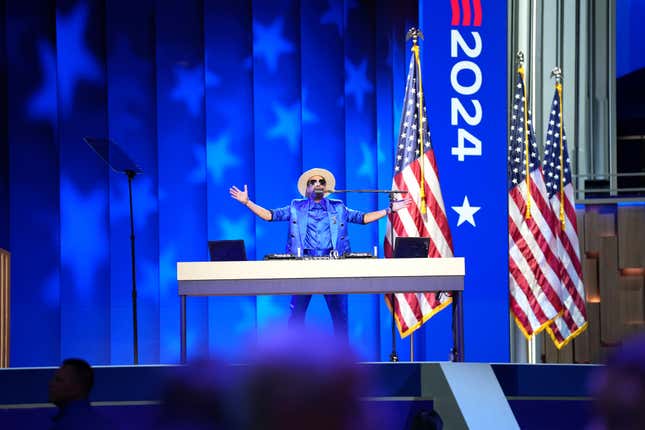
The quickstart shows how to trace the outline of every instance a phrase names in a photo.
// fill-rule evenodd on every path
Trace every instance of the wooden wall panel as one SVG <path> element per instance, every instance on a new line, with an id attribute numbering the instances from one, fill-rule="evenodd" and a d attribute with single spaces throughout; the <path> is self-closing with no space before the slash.
<path id="1" fill-rule="evenodd" d="M 603 237 L 615 235 L 615 227 L 616 219 L 615 212 L 604 209 L 602 211 L 596 207 L 590 207 L 586 213 L 584 219 L 584 232 L 585 236 L 584 240 L 585 246 L 585 252 L 594 254 L 600 252 L 600 239 Z"/>
<path id="2" fill-rule="evenodd" d="M 585 293 L 587 302 L 598 302 L 600 299 L 600 292 L 598 286 L 598 258 L 588 258 L 582 257 L 583 282 L 585 287 Z"/>
<path id="3" fill-rule="evenodd" d="M 568 343 L 568 344 L 558 351 L 558 363 L 572 363 L 573 361 L 573 342 Z M 551 342 L 552 342 L 550 338 L 549 340 Z"/>
<path id="4" fill-rule="evenodd" d="M 645 267 L 645 206 L 622 206 L 618 208 L 618 219 L 617 228 L 618 238 L 619 268 L 640 268 Z"/>
<path id="5" fill-rule="evenodd" d="M 613 236 L 600 237 L 599 256 L 598 265 L 600 298 L 601 342 L 608 345 L 615 345 L 621 340 L 622 334 L 622 323 L 620 314 L 619 299 L 618 265 L 617 250 L 617 238 Z"/>
<path id="6" fill-rule="evenodd" d="M 574 353 L 573 358 L 573 362 L 578 363 L 591 363 L 590 330 L 589 325 L 586 330 L 581 333 L 574 339 L 573 344 Z M 586 311 L 589 312 L 588 306 Z"/>
<path id="7" fill-rule="evenodd" d="M 581 258 L 582 258 L 586 249 L 585 242 L 585 211 L 582 209 L 576 209 L 576 215 L 577 229 L 581 254 Z"/>
<path id="8" fill-rule="evenodd" d="M 588 328 L 581 336 L 586 334 L 589 339 L 589 354 L 591 363 L 599 363 L 601 359 L 600 346 L 601 342 L 600 327 L 600 303 L 587 303 Z"/>
<path id="9" fill-rule="evenodd" d="M 643 330 L 644 326 L 644 315 L 645 317 L 644 301 L 643 276 L 622 276 L 619 278 L 620 294 L 620 313 L 622 321 L 622 338 Z"/>
<path id="10" fill-rule="evenodd" d="M 0 248 L 0 367 L 9 367 L 9 348 L 10 344 L 9 340 L 10 332 L 10 253 Z"/>
<path id="11" fill-rule="evenodd" d="M 543 361 L 547 363 L 558 363 L 558 353 L 557 349 L 551 339 L 550 335 L 545 331 L 539 336 L 541 336 L 543 348 Z"/>

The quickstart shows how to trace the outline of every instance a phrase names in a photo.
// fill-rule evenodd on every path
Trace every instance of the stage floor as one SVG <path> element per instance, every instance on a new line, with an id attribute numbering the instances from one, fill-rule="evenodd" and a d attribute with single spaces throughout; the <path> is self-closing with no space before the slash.
<path id="1" fill-rule="evenodd" d="M 396 363 L 361 363 L 360 368 L 368 382 L 362 395 L 362 402 L 369 414 L 377 418 L 377 429 L 406 429 L 412 416 L 421 410 L 434 408 L 441 414 L 445 428 L 541 428 L 561 429 L 582 428 L 587 424 L 591 408 L 591 400 L 587 391 L 589 378 L 597 365 L 519 365 L 513 364 L 400 362 Z M 142 365 L 138 366 L 95 366 L 95 384 L 90 401 L 104 413 L 120 424 L 120 428 L 141 430 L 153 426 L 161 408 L 160 404 L 167 381 L 180 377 L 184 367 L 172 365 Z M 20 428 L 25 429 L 47 428 L 56 410 L 47 400 L 47 385 L 56 368 L 18 368 L 0 369 L 0 429 Z M 245 365 L 226 366 L 229 376 L 245 370 Z"/>

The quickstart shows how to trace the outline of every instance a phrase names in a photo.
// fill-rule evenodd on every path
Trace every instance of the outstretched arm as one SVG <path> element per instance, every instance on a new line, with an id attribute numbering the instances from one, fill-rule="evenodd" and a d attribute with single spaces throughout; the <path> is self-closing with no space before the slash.
<path id="1" fill-rule="evenodd" d="M 391 211 L 395 212 L 406 207 L 410 205 L 412 201 L 409 197 L 401 200 L 397 200 L 391 203 L 390 207 L 386 209 L 377 211 L 369 212 L 364 215 L 363 222 L 366 224 L 380 219 L 388 215 Z"/>
<path id="2" fill-rule="evenodd" d="M 267 221 L 271 220 L 272 216 L 270 211 L 256 204 L 249 199 L 248 194 L 248 188 L 245 183 L 243 191 L 239 189 L 234 185 L 229 188 L 229 192 L 232 198 L 238 201 L 247 207 L 256 215 L 262 219 Z"/>

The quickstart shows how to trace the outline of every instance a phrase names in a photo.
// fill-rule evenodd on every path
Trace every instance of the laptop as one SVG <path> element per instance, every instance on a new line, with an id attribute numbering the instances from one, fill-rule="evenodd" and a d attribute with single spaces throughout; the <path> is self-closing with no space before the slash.
<path id="1" fill-rule="evenodd" d="M 429 245 L 430 237 L 397 237 L 395 241 L 394 258 L 421 258 L 428 257 Z"/>
<path id="2" fill-rule="evenodd" d="M 214 240 L 212 241 L 208 241 L 209 252 L 211 261 L 247 261 L 244 240 Z"/>

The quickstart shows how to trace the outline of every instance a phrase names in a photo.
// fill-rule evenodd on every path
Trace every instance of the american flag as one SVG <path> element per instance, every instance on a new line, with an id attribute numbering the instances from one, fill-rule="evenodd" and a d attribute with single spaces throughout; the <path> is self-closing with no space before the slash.
<path id="1" fill-rule="evenodd" d="M 559 224 L 556 230 L 557 244 L 557 254 L 561 262 L 560 275 L 561 284 L 560 295 L 563 306 L 563 313 L 547 330 L 556 346 L 559 350 L 587 327 L 587 322 L 584 286 L 582 280 L 582 274 L 574 199 L 574 192 L 571 174 L 570 162 L 567 149 L 565 132 L 561 116 L 561 97 L 562 85 L 557 83 L 554 96 L 549 121 L 544 151 L 543 171 L 550 203 L 555 216 L 559 219 Z"/>
<path id="2" fill-rule="evenodd" d="M 418 60 L 418 45 L 414 44 L 407 81 L 393 176 L 392 189 L 396 190 L 407 191 L 413 203 L 405 209 L 389 214 L 384 246 L 385 256 L 390 258 L 393 254 L 393 240 L 397 237 L 430 237 L 429 257 L 453 257 L 452 240 L 448 224 L 438 178 L 438 172 L 426 118 L 426 110 L 423 96 L 420 67 Z M 400 293 L 385 296 L 386 303 L 394 314 L 401 337 L 406 337 L 420 327 L 423 323 L 452 302 L 451 296 L 446 293 Z"/>
<path id="3" fill-rule="evenodd" d="M 562 307 L 559 294 L 560 282 L 558 278 L 560 271 L 560 263 L 557 254 L 555 230 L 557 226 L 557 220 L 551 209 L 538 156 L 538 150 L 525 97 L 524 71 L 521 65 L 518 70 L 513 102 L 508 152 L 509 265 L 509 282 L 511 310 L 518 325 L 528 339 L 545 328 L 561 313 Z"/>

